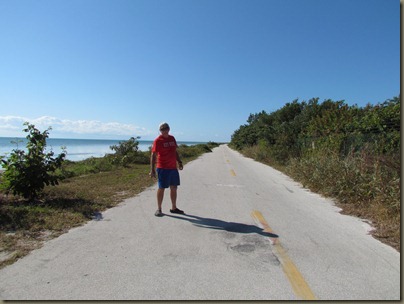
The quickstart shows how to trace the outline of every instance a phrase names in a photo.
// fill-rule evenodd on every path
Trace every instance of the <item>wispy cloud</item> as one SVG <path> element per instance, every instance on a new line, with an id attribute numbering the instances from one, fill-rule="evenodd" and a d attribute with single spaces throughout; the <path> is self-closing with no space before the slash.
<path id="1" fill-rule="evenodd" d="M 36 118 L 32 118 L 16 116 L 0 116 L 0 136 L 26 136 L 22 131 L 24 128 L 23 123 L 27 121 L 32 124 L 37 128 L 42 131 L 50 127 L 52 128 L 51 135 L 56 134 L 59 136 L 66 136 L 70 135 L 98 137 L 107 136 L 147 136 L 153 133 L 145 128 L 130 124 L 125 124 L 117 122 L 103 122 L 95 120 L 72 120 L 56 118 L 57 117 L 44 116 Z"/>

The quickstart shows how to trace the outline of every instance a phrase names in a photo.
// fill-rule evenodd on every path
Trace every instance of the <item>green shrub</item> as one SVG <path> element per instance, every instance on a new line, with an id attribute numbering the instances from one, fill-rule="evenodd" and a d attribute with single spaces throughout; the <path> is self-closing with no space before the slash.
<path id="1" fill-rule="evenodd" d="M 139 151 L 138 148 L 139 142 L 136 140 L 141 137 L 136 138 L 132 137 L 127 141 L 121 142 L 117 145 L 110 146 L 111 150 L 115 151 L 115 154 L 113 156 L 113 163 L 120 164 L 124 166 L 128 166 L 130 164 L 136 163 L 145 164 L 150 162 L 149 158 L 146 153 Z"/>
<path id="2" fill-rule="evenodd" d="M 23 124 L 28 127 L 22 131 L 30 133 L 26 137 L 28 141 L 26 146 L 27 152 L 18 149 L 14 149 L 8 158 L 2 157 L 2 165 L 5 170 L 1 177 L 0 189 L 4 190 L 7 193 L 11 192 L 15 195 L 20 195 L 27 199 L 33 200 L 38 197 L 46 185 L 57 185 L 60 178 L 55 172 L 60 169 L 67 153 L 64 152 L 55 157 L 53 151 L 45 152 L 46 146 L 46 140 L 48 136 L 50 128 L 41 133 L 36 127 L 27 122 Z"/>

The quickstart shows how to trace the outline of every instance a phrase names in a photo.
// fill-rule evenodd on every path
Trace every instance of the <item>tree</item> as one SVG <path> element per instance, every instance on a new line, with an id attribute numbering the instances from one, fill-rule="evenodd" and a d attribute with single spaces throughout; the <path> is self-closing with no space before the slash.
<path id="1" fill-rule="evenodd" d="M 31 124 L 24 122 L 27 128 L 22 131 L 30 133 L 25 137 L 29 140 L 26 145 L 27 152 L 19 149 L 14 149 L 8 158 L 1 157 L 2 166 L 5 170 L 1 177 L 0 189 L 5 190 L 6 193 L 12 192 L 15 195 L 20 195 L 27 199 L 33 200 L 38 197 L 46 185 L 56 186 L 60 177 L 54 172 L 61 167 L 66 155 L 64 148 L 62 153 L 54 158 L 54 151 L 46 152 L 46 139 L 48 139 L 50 127 L 42 133 Z"/>
<path id="2" fill-rule="evenodd" d="M 348 106 L 344 100 L 336 101 L 328 99 L 319 104 L 319 98 L 313 98 L 307 102 L 295 100 L 285 105 L 278 110 L 268 114 L 264 111 L 254 114 L 250 114 L 247 120 L 248 124 L 243 125 L 232 134 L 231 145 L 239 150 L 257 145 L 265 142 L 272 158 L 278 162 L 285 164 L 292 158 L 299 158 L 307 152 L 311 153 L 313 149 L 325 152 L 336 153 L 343 157 L 351 153 L 356 153 L 365 148 L 370 149 L 376 153 L 386 154 L 397 153 L 401 145 L 400 128 L 401 119 L 400 96 L 388 100 L 381 104 L 374 106 L 369 105 L 363 109 L 356 106 Z"/>

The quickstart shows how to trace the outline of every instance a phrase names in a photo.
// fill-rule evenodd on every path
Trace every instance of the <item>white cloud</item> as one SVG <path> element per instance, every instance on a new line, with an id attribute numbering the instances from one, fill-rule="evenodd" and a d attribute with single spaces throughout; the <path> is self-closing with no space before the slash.
<path id="1" fill-rule="evenodd" d="M 103 122 L 95 120 L 76 120 L 60 119 L 55 117 L 45 116 L 35 118 L 31 118 L 15 116 L 0 116 L 0 136 L 18 136 L 16 134 L 19 130 L 19 136 L 25 136 L 25 133 L 21 132 L 24 128 L 23 123 L 27 121 L 32 124 L 37 128 L 42 131 L 46 130 L 49 126 L 53 128 L 50 132 L 51 135 L 55 133 L 61 136 L 64 134 L 96 136 L 145 136 L 153 134 L 153 133 L 145 128 L 130 124 L 125 124 L 117 122 Z"/>

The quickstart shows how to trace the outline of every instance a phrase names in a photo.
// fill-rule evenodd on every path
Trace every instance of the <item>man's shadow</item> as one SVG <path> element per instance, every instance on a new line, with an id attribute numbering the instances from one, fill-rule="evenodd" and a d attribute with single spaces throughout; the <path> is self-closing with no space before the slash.
<path id="1" fill-rule="evenodd" d="M 264 236 L 274 238 L 278 238 L 278 235 L 272 233 L 266 232 L 262 229 L 254 225 L 251 225 L 233 222 L 228 222 L 216 219 L 208 218 L 187 214 L 183 214 L 183 216 L 175 216 L 166 214 L 165 216 L 177 219 L 188 221 L 194 225 L 198 227 L 231 232 L 237 233 L 248 234 L 255 233 Z"/>

